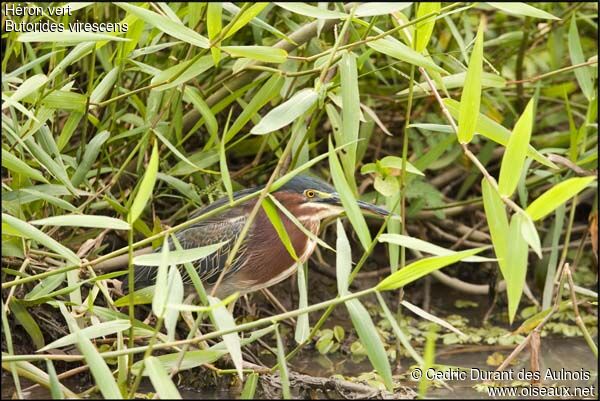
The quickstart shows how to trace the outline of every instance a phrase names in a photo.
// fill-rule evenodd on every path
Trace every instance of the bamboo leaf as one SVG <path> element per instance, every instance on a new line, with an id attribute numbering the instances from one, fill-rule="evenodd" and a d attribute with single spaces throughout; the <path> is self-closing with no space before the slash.
<path id="1" fill-rule="evenodd" d="M 261 205 L 265 213 L 273 227 L 277 233 L 282 243 L 292 258 L 296 261 L 299 259 L 297 255 L 294 247 L 288 233 L 275 205 L 270 197 L 266 197 L 263 201 Z"/>
<path id="2" fill-rule="evenodd" d="M 443 73 L 445 71 L 430 59 L 417 52 L 399 41 L 390 37 L 374 40 L 376 41 L 366 42 L 367 46 L 379 52 L 408 63 L 418 66 L 431 69 L 438 72 Z"/>
<path id="3" fill-rule="evenodd" d="M 303 309 L 308 307 L 308 296 L 306 272 L 306 263 L 298 266 L 297 273 L 299 303 L 298 308 Z M 309 339 L 310 331 L 309 313 L 302 313 L 296 318 L 295 340 L 298 344 L 302 344 Z"/>
<path id="4" fill-rule="evenodd" d="M 190 86 L 185 86 L 185 95 L 200 113 L 204 119 L 206 126 L 208 131 L 211 136 L 216 136 L 218 132 L 218 123 L 213 112 L 200 95 L 197 89 Z M 216 3 L 209 3 L 209 7 L 213 4 L 218 4 Z"/>
<path id="5" fill-rule="evenodd" d="M 307 88 L 299 91 L 286 101 L 273 109 L 263 117 L 259 123 L 252 128 L 251 133 L 257 135 L 263 135 L 280 129 L 288 125 L 302 115 L 314 105 L 318 98 L 317 92 L 312 88 Z"/>
<path id="6" fill-rule="evenodd" d="M 330 137 L 329 139 L 329 159 L 330 169 L 334 185 L 338 192 L 344 209 L 358 236 L 362 246 L 366 251 L 371 243 L 371 236 L 368 227 L 350 187 L 346 181 L 342 168 L 335 152 Z"/>
<path id="7" fill-rule="evenodd" d="M 341 157 L 347 181 L 351 184 L 351 187 L 355 187 L 354 178 L 354 174 L 356 163 L 357 139 L 358 141 L 360 122 L 359 123 L 360 109 L 360 97 L 357 72 L 356 57 L 352 52 L 344 52 L 341 61 L 339 65 L 342 102 L 342 136 L 343 142 L 337 145 L 342 145 L 347 143 L 351 143 Z"/>
<path id="8" fill-rule="evenodd" d="M 503 275 L 506 282 L 508 303 L 509 321 L 512 324 L 518 308 L 526 278 L 528 249 L 527 243 L 521 234 L 521 223 L 522 215 L 518 213 L 512 216 L 509 228 L 509 237 L 511 241 L 510 251 L 506 254 L 506 266 Z"/>
<path id="9" fill-rule="evenodd" d="M 156 177 L 158 170 L 159 159 L 157 142 L 155 141 L 150 159 L 145 173 L 140 184 L 139 188 L 130 208 L 128 216 L 128 221 L 131 225 L 139 218 L 150 198 L 156 181 Z"/>
<path id="10" fill-rule="evenodd" d="M 227 242 L 221 242 L 219 243 L 202 247 L 180 250 L 171 250 L 168 255 L 167 261 L 167 265 L 180 265 L 186 263 L 195 261 L 206 257 L 214 252 Z M 160 266 L 162 263 L 162 255 L 157 253 L 152 253 L 150 254 L 140 255 L 133 257 L 133 264 L 140 266 Z"/>
<path id="11" fill-rule="evenodd" d="M 184 294 L 184 287 L 182 278 L 178 268 L 174 265 L 169 268 L 167 289 L 168 289 L 166 304 L 180 304 L 183 302 Z M 174 341 L 177 321 L 179 317 L 179 310 L 172 308 L 166 308 L 166 311 L 164 315 L 164 325 L 167 331 L 167 335 L 168 341 Z"/>
<path id="12" fill-rule="evenodd" d="M 348 295 L 349 279 L 352 267 L 352 255 L 350 245 L 344 229 L 341 220 L 337 218 L 337 230 L 336 253 L 336 273 L 338 290 L 338 294 L 341 296 Z"/>
<path id="13" fill-rule="evenodd" d="M 2 223 L 6 224 L 26 238 L 29 238 L 42 245 L 43 245 L 59 254 L 72 264 L 80 264 L 80 260 L 73 252 L 56 241 L 41 231 L 29 224 L 19 219 L 5 213 L 2 213 Z"/>
<path id="14" fill-rule="evenodd" d="M 382 291 L 394 290 L 404 286 L 434 271 L 474 255 L 486 248 L 476 248 L 462 251 L 452 255 L 431 257 L 419 260 L 408 265 L 392 274 L 380 282 L 377 286 L 377 290 Z"/>
<path id="15" fill-rule="evenodd" d="M 409 310 L 419 316 L 425 319 L 433 322 L 457 334 L 466 339 L 468 338 L 468 336 L 448 322 L 444 320 L 429 313 L 415 305 L 410 303 L 407 301 L 402 301 L 401 304 Z"/>
<path id="16" fill-rule="evenodd" d="M 258 373 L 252 373 L 247 376 L 240 398 L 241 399 L 255 399 L 255 393 L 259 377 Z"/>
<path id="17" fill-rule="evenodd" d="M 354 327 L 359 337 L 360 341 L 367 351 L 368 358 L 375 369 L 382 378 L 387 390 L 392 392 L 393 388 L 392 375 L 391 370 L 383 344 L 371 319 L 368 312 L 358 299 L 352 299 L 345 302 Z"/>
<path id="18" fill-rule="evenodd" d="M 428 44 L 435 25 L 435 20 L 436 14 L 419 23 L 416 27 L 416 41 L 415 48 L 417 52 L 423 52 L 426 48 Z M 418 4 L 416 17 L 420 18 L 432 13 L 439 13 L 441 6 L 441 2 L 424 2 Z"/>
<path id="19" fill-rule="evenodd" d="M 40 328 L 36 321 L 28 311 L 21 301 L 13 298 L 10 303 L 10 311 L 20 324 L 25 330 L 31 339 L 33 344 L 36 348 L 40 348 L 44 347 L 45 342 L 44 337 Z"/>
<path id="20" fill-rule="evenodd" d="M 117 37 L 113 35 L 89 32 L 78 32 L 66 30 L 65 31 L 47 32 L 27 32 L 19 34 L 16 41 L 23 42 L 57 42 L 66 45 L 73 43 L 107 41 L 128 41 L 131 39 Z"/>
<path id="21" fill-rule="evenodd" d="M 77 340 L 79 348 L 84 357 L 98 387 L 98 388 L 105 399 L 122 399 L 123 397 L 109 368 L 104 360 L 100 355 L 98 351 L 87 337 L 80 332 L 76 332 Z"/>
<path id="22" fill-rule="evenodd" d="M 243 57 L 269 63 L 284 63 L 287 59 L 287 52 L 283 49 L 275 48 L 267 46 L 222 46 L 221 49 L 233 57 Z"/>
<path id="23" fill-rule="evenodd" d="M 93 215 L 73 214 L 71 215 L 67 215 L 53 216 L 46 218 L 31 221 L 30 224 L 35 225 L 69 226 L 96 228 L 105 228 L 119 230 L 128 230 L 131 228 L 129 224 L 119 219 L 107 216 Z"/>
<path id="24" fill-rule="evenodd" d="M 510 131 L 504 127 L 483 114 L 477 115 L 476 133 L 484 136 L 493 141 L 502 145 L 507 146 L 509 140 L 511 135 Z M 553 169 L 558 169 L 558 167 L 544 156 L 537 151 L 533 146 L 529 145 L 527 155 L 542 164 Z M 454 118 L 458 118 L 459 112 L 459 102 L 450 98 L 446 98 L 442 100 L 450 113 Z"/>
<path id="25" fill-rule="evenodd" d="M 41 182 L 48 183 L 47 179 L 43 175 L 40 171 L 30 166 L 22 160 L 10 152 L 9 152 L 3 148 L 2 151 L 2 156 L 1 160 L 2 166 L 14 172 L 34 179 Z"/>
<path id="26" fill-rule="evenodd" d="M 393 13 L 404 9 L 409 7 L 413 3 L 409 2 L 366 2 L 358 5 L 355 10 L 354 15 L 357 17 L 363 17 L 383 15 L 388 15 Z"/>
<path id="27" fill-rule="evenodd" d="M 44 74 L 37 74 L 32 76 L 23 82 L 12 94 L 9 98 L 15 102 L 17 102 L 26 97 L 30 95 L 39 91 L 43 85 L 45 85 L 49 78 Z M 4 103 L 1 108 L 4 109 Z"/>
<path id="28" fill-rule="evenodd" d="M 319 19 L 338 19 L 347 17 L 348 15 L 337 11 L 333 11 L 326 9 L 316 7 L 305 3 L 295 2 L 276 2 L 275 4 L 280 7 L 292 12 L 298 14 Z"/>
<path id="29" fill-rule="evenodd" d="M 277 344 L 277 359 L 279 367 L 280 380 L 282 389 L 282 393 L 283 399 L 291 399 L 289 375 L 286 358 L 285 357 L 285 350 L 283 346 L 282 340 L 277 325 L 275 329 Z"/>
<path id="30" fill-rule="evenodd" d="M 558 207 L 580 192 L 596 179 L 596 177 L 592 176 L 590 177 L 577 177 L 571 178 L 556 185 L 548 190 L 540 196 L 527 207 L 526 212 L 534 222 L 543 218 L 553 211 Z"/>
<path id="31" fill-rule="evenodd" d="M 77 187 L 86 177 L 101 150 L 103 145 L 111 135 L 108 131 L 102 131 L 92 138 L 85 148 L 84 154 L 81 161 L 71 179 L 73 186 Z"/>
<path id="32" fill-rule="evenodd" d="M 209 304 L 214 307 L 210 312 L 215 325 L 219 331 L 224 330 L 234 329 L 236 325 L 232 315 L 229 312 L 224 305 L 218 305 L 221 301 L 217 298 L 208 296 Z M 222 335 L 223 340 L 237 371 L 239 378 L 243 381 L 242 365 L 243 359 L 242 361 L 241 345 L 239 336 L 237 332 Z"/>
<path id="33" fill-rule="evenodd" d="M 168 281 L 169 259 L 170 248 L 168 242 L 168 236 L 165 236 L 163 242 L 160 254 L 160 262 L 157 269 L 155 289 L 156 289 L 154 296 L 152 299 L 152 312 L 158 317 L 164 317 L 166 310 L 168 295 Z"/>
<path id="34" fill-rule="evenodd" d="M 180 22 L 176 22 L 168 18 L 146 9 L 128 3 L 116 2 L 115 4 L 129 13 L 134 15 L 167 34 L 185 42 L 201 48 L 209 48 L 210 44 L 209 40 L 195 31 L 187 27 Z"/>
<path id="35" fill-rule="evenodd" d="M 549 13 L 545 11 L 539 9 L 528 4 L 520 2 L 486 2 L 491 6 L 507 13 L 515 15 L 524 16 L 543 19 L 547 19 L 560 20 L 560 19 Z"/>
<path id="36" fill-rule="evenodd" d="M 540 259 L 542 258 L 541 242 L 540 241 L 539 235 L 531 218 L 527 213 L 520 213 L 519 211 L 520 216 L 519 220 L 521 235 L 525 240 L 531 247 Z"/>
<path id="37" fill-rule="evenodd" d="M 574 13 L 571 19 L 568 36 L 568 45 L 570 58 L 573 65 L 584 63 L 586 62 L 582 47 L 576 22 L 575 13 Z M 578 83 L 584 95 L 590 102 L 594 96 L 594 81 L 590 72 L 590 67 L 584 67 L 573 70 Z"/>
<path id="38" fill-rule="evenodd" d="M 80 330 L 77 332 L 69 334 L 39 349 L 37 352 L 44 352 L 51 349 L 55 349 L 78 343 L 81 337 L 88 339 L 93 339 L 110 335 L 127 330 L 131 325 L 128 320 L 115 320 L 111 321 L 98 323 Z"/>
<path id="39" fill-rule="evenodd" d="M 472 139 L 476 130 L 477 121 L 477 117 L 479 113 L 481 94 L 481 83 L 483 56 L 483 41 L 484 37 L 483 28 L 483 21 L 481 21 L 478 30 L 470 60 L 463 90 L 461 96 L 458 121 L 458 138 L 460 143 L 469 143 Z"/>
<path id="40" fill-rule="evenodd" d="M 245 26 L 257 16 L 268 4 L 267 2 L 258 2 L 249 7 L 240 17 L 232 27 L 228 31 L 224 38 L 225 39 L 235 34 L 239 30 Z"/>
<path id="41" fill-rule="evenodd" d="M 144 360 L 145 364 L 145 368 L 155 390 L 160 399 L 182 399 L 175 385 L 169 375 L 163 367 L 160 361 L 155 356 L 150 356 Z"/>
<path id="42" fill-rule="evenodd" d="M 457 253 L 457 252 L 422 240 L 417 238 L 399 234 L 388 233 L 386 234 L 382 234 L 378 237 L 378 241 L 397 245 L 438 256 L 452 255 Z M 463 260 L 465 262 L 481 262 L 494 261 L 496 259 L 477 256 L 471 256 L 473 257 L 468 257 Z"/>
<path id="43" fill-rule="evenodd" d="M 211 42 L 215 39 L 222 29 L 222 9 L 223 7 L 221 2 L 209 2 L 207 5 L 207 13 L 206 18 L 208 37 Z M 221 50 L 217 47 L 211 46 L 211 52 L 213 59 L 214 64 L 216 67 L 219 63 L 221 56 Z"/>
<path id="44" fill-rule="evenodd" d="M 509 197 L 513 194 L 522 175 L 528 146 L 531 135 L 533 120 L 533 110 L 534 100 L 531 99 L 516 124 L 514 128 L 508 143 L 502 160 L 499 179 L 499 190 L 500 194 Z"/>
<path id="45" fill-rule="evenodd" d="M 501 199 L 499 194 L 491 185 L 485 177 L 481 182 L 484 208 L 485 213 L 496 257 L 501 271 L 505 274 L 505 262 L 508 251 L 509 229 L 509 224 L 504 204 Z"/>

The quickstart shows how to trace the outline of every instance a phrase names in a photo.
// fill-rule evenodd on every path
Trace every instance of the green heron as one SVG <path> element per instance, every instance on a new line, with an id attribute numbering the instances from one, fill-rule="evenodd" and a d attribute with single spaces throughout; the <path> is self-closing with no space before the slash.
<path id="1" fill-rule="evenodd" d="M 221 298 L 237 291 L 241 295 L 274 285 L 293 274 L 298 264 L 291 256 L 280 239 L 264 210 L 260 208 L 235 257 L 217 289 L 216 295 Z M 252 199 L 175 233 L 175 235 L 182 247 L 187 249 L 205 246 L 220 242 L 226 242 L 223 246 L 207 257 L 193 262 L 206 289 L 210 291 L 224 268 L 227 258 L 243 227 L 250 212 L 255 205 L 256 199 Z M 333 187 L 318 179 L 301 175 L 293 178 L 272 194 L 307 229 L 317 236 L 321 220 L 328 217 L 340 215 L 344 210 L 339 196 Z M 279 211 L 281 220 L 301 263 L 305 262 L 316 248 L 316 241 L 312 240 L 296 226 L 294 222 Z M 157 268 L 150 266 L 135 266 L 135 289 L 147 287 L 155 283 Z M 356 201 L 361 209 L 382 215 L 389 215 L 386 210 L 366 202 Z M 228 203 L 228 198 L 222 198 L 195 213 L 199 215 Z M 236 199 L 257 191 L 265 187 L 256 187 L 235 192 L 233 196 Z M 191 280 L 184 269 L 180 269 L 186 286 L 191 285 Z M 128 277 L 123 280 L 123 289 L 128 288 Z M 174 244 L 169 240 L 169 249 L 175 249 Z"/>

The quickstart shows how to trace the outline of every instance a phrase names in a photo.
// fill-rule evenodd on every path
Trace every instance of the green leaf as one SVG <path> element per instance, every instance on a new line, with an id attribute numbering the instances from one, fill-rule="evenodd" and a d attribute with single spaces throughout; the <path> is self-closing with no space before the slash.
<path id="1" fill-rule="evenodd" d="M 152 310 L 155 315 L 160 318 L 163 317 L 166 311 L 168 296 L 168 281 L 169 259 L 170 248 L 168 242 L 168 236 L 164 236 L 163 243 L 160 254 L 160 262 L 157 271 L 155 283 L 155 293 L 152 299 Z"/>
<path id="2" fill-rule="evenodd" d="M 582 47 L 576 21 L 575 14 L 574 12 L 570 24 L 568 36 L 568 47 L 571 61 L 573 65 L 584 63 L 586 62 Z M 594 96 L 594 81 L 591 74 L 591 67 L 586 66 L 573 70 L 578 83 L 581 88 L 584 95 L 590 102 Z"/>
<path id="3" fill-rule="evenodd" d="M 208 2 L 207 7 L 206 21 L 207 27 L 208 37 L 211 42 L 218 36 L 222 29 L 222 2 Z M 211 53 L 213 58 L 214 66 L 218 65 L 221 57 L 221 50 L 217 47 L 211 46 Z"/>
<path id="4" fill-rule="evenodd" d="M 275 4 L 280 7 L 297 14 L 301 15 L 315 18 L 320 19 L 338 19 L 348 17 L 348 15 L 337 11 L 333 11 L 316 7 L 305 3 L 297 2 L 276 2 Z"/>
<path id="5" fill-rule="evenodd" d="M 84 42 L 79 44 L 66 54 L 65 56 L 55 68 L 49 73 L 48 78 L 50 81 L 64 72 L 67 67 L 86 55 L 90 52 L 95 48 L 96 44 L 95 42 Z"/>
<path id="6" fill-rule="evenodd" d="M 198 111 L 204 119 L 206 126 L 208 131 L 211 136 L 216 136 L 218 132 L 218 123 L 213 112 L 201 96 L 198 90 L 190 86 L 185 86 L 185 95 Z M 217 4 L 215 3 L 209 3 L 209 8 L 211 4 Z"/>
<path id="7" fill-rule="evenodd" d="M 504 274 L 505 259 L 508 252 L 509 229 L 509 225 L 505 207 L 498 193 L 484 177 L 481 184 L 484 208 L 485 213 L 495 253 L 501 270 Z"/>
<path id="8" fill-rule="evenodd" d="M 314 105 L 318 99 L 318 93 L 312 88 L 307 88 L 299 91 L 286 101 L 273 109 L 264 116 L 259 123 L 252 128 L 251 133 L 258 135 L 263 135 L 280 129 L 288 125 L 302 115 Z"/>
<path id="9" fill-rule="evenodd" d="M 533 113 L 534 99 L 531 99 L 516 124 L 511 135 L 504 154 L 501 165 L 498 188 L 501 195 L 510 197 L 514 192 L 522 174 L 532 129 L 533 121 Z"/>
<path id="10" fill-rule="evenodd" d="M 549 189 L 528 206 L 526 210 L 527 214 L 535 221 L 542 219 L 561 205 L 584 189 L 597 178 L 593 176 L 588 177 L 574 177 L 560 183 Z"/>
<path id="11" fill-rule="evenodd" d="M 220 242 L 220 243 L 195 248 L 180 250 L 171 250 L 168 255 L 167 261 L 167 265 L 178 265 L 204 258 L 213 253 L 227 242 Z M 140 255 L 133 257 L 133 264 L 140 266 L 160 266 L 162 263 L 162 255 L 158 253 L 152 253 L 150 254 Z"/>
<path id="12" fill-rule="evenodd" d="M 2 213 L 2 223 L 6 224 L 16 231 L 22 236 L 26 238 L 29 238 L 42 245 L 43 245 L 59 254 L 72 264 L 76 264 L 77 265 L 81 263 L 80 259 L 73 252 L 56 241 L 41 231 L 29 224 L 19 219 L 5 213 Z"/>
<path id="13" fill-rule="evenodd" d="M 32 196 L 36 199 L 32 199 L 34 200 L 41 199 L 47 202 L 65 210 L 72 212 L 76 212 L 77 210 L 73 205 L 68 202 L 64 200 L 49 194 L 29 188 L 24 188 L 20 190 L 18 190 L 24 193 Z"/>
<path id="14" fill-rule="evenodd" d="M 212 320 L 219 331 L 227 330 L 236 328 L 236 325 L 232 315 L 229 312 L 224 305 L 218 305 L 221 301 L 217 298 L 208 296 L 209 304 L 214 307 L 211 311 Z M 242 365 L 243 361 L 242 358 L 240 338 L 237 332 L 222 335 L 223 340 L 237 371 L 239 378 L 243 381 Z"/>
<path id="15" fill-rule="evenodd" d="M 182 278 L 178 268 L 175 266 L 171 266 L 168 273 L 167 294 L 167 299 L 166 301 L 167 305 L 172 304 L 182 304 L 184 297 L 184 287 Z M 176 326 L 179 315 L 179 311 L 174 308 L 167 308 L 164 317 L 164 325 L 167 331 L 167 335 L 168 341 L 174 341 L 175 338 Z M 174 251 L 169 253 L 172 254 Z"/>
<path id="16" fill-rule="evenodd" d="M 483 114 L 479 114 L 477 117 L 477 122 L 475 130 L 478 134 L 482 135 L 491 140 L 502 145 L 507 146 L 511 135 L 511 132 L 506 128 Z M 542 164 L 553 169 L 558 169 L 558 167 L 544 156 L 537 151 L 533 146 L 529 145 L 528 148 L 527 156 L 532 158 Z M 453 99 L 445 98 L 443 101 L 448 110 L 453 117 L 457 118 L 459 114 L 459 102 Z"/>
<path id="17" fill-rule="evenodd" d="M 285 357 L 285 351 L 279 331 L 277 326 L 275 326 L 276 337 L 277 345 L 277 359 L 279 367 L 279 373 L 283 399 L 291 399 L 289 375 L 286 358 Z"/>
<path id="18" fill-rule="evenodd" d="M 352 257 L 351 248 L 342 223 L 340 219 L 337 219 L 337 230 L 336 253 L 336 273 L 338 290 L 338 294 L 341 296 L 348 295 L 349 279 L 352 267 Z"/>
<path id="19" fill-rule="evenodd" d="M 10 306 L 10 311 L 20 324 L 25 330 L 31 339 L 34 345 L 37 349 L 44 347 L 45 342 L 44 337 L 40 328 L 36 321 L 28 311 L 21 301 L 14 298 L 11 299 Z"/>
<path id="20" fill-rule="evenodd" d="M 378 237 L 378 241 L 397 245 L 438 256 L 452 255 L 457 253 L 457 252 L 425 241 L 420 239 L 404 235 L 391 233 L 382 234 Z M 494 261 L 495 259 L 477 256 L 464 258 L 463 262 L 481 262 Z"/>
<path id="21" fill-rule="evenodd" d="M 434 271 L 474 255 L 486 248 L 476 248 L 458 252 L 452 255 L 431 257 L 422 259 L 418 261 L 414 262 L 390 275 L 379 283 L 376 288 L 380 291 L 394 290 L 404 286 Z"/>
<path id="22" fill-rule="evenodd" d="M 169 375 L 164 368 L 159 360 L 155 356 L 150 356 L 144 360 L 145 365 L 145 369 L 158 396 L 162 399 L 182 399 L 175 385 Z"/>
<path id="23" fill-rule="evenodd" d="M 560 20 L 560 19 L 551 14 L 547 12 L 534 7 L 525 3 L 517 2 L 486 2 L 491 6 L 498 9 L 514 15 L 525 16 L 536 18 L 547 19 Z"/>
<path id="24" fill-rule="evenodd" d="M 240 131 L 251 118 L 257 114 L 260 109 L 277 96 L 278 96 L 285 81 L 282 75 L 274 74 L 268 79 L 248 104 L 242 111 L 225 135 L 225 141 L 228 142 Z"/>
<path id="25" fill-rule="evenodd" d="M 364 249 L 368 249 L 371 242 L 371 236 L 367 225 L 350 187 L 345 178 L 342 168 L 335 152 L 330 137 L 329 139 L 329 161 L 332 178 L 334 185 L 338 192 L 344 209 L 351 223 L 355 230 Z"/>
<path id="26" fill-rule="evenodd" d="M 291 240 L 283 222 L 278 212 L 278 209 L 270 197 L 265 197 L 261 205 L 270 222 L 277 233 L 282 243 L 292 258 L 296 261 L 299 259 L 294 248 Z"/>
<path id="27" fill-rule="evenodd" d="M 131 325 L 128 320 L 112 320 L 114 321 L 103 322 L 95 324 L 80 330 L 77 332 L 69 334 L 39 349 L 38 352 L 44 352 L 48 350 L 55 349 L 78 343 L 80 336 L 90 339 L 111 335 L 129 329 Z"/>
<path id="28" fill-rule="evenodd" d="M 227 351 L 223 349 L 218 349 L 214 346 L 207 349 L 191 351 L 185 352 L 179 370 L 181 371 L 186 370 L 200 366 L 204 364 L 211 363 L 217 360 L 227 353 Z M 171 369 L 175 368 L 181 355 L 180 351 L 175 353 L 172 353 L 158 356 L 157 359 L 165 369 Z M 140 360 L 132 365 L 131 369 L 133 374 L 138 375 L 144 361 Z M 143 375 L 148 375 L 148 371 L 144 370 Z"/>
<path id="29" fill-rule="evenodd" d="M 10 152 L 6 151 L 3 147 L 2 152 L 2 156 L 1 160 L 2 166 L 12 171 L 45 183 L 49 183 L 47 180 L 40 171 L 30 166 L 22 160 Z"/>
<path id="30" fill-rule="evenodd" d="M 258 373 L 252 373 L 247 376 L 240 398 L 241 399 L 255 399 L 255 393 L 259 377 Z"/>
<path id="31" fill-rule="evenodd" d="M 509 236 L 511 243 L 510 251 L 506 254 L 506 266 L 503 275 L 506 282 L 508 303 L 509 321 L 512 324 L 518 308 L 526 278 L 527 266 L 528 248 L 527 243 L 521 234 L 521 224 L 522 214 L 516 213 L 511 220 L 509 228 Z"/>
<path id="32" fill-rule="evenodd" d="M 458 138 L 460 143 L 469 143 L 475 134 L 477 122 L 477 117 L 479 114 L 481 94 L 481 83 L 483 56 L 483 42 L 484 38 L 483 27 L 483 22 L 481 20 L 470 59 L 464 86 L 461 96 L 458 121 Z"/>
<path id="33" fill-rule="evenodd" d="M 184 62 L 179 63 L 155 75 L 150 82 L 153 85 L 158 85 L 153 90 L 160 92 L 180 85 L 198 76 L 209 69 L 213 66 L 213 61 L 211 56 L 199 56 Z"/>
<path id="34" fill-rule="evenodd" d="M 243 57 L 269 63 L 284 63 L 287 59 L 287 52 L 283 49 L 276 48 L 268 46 L 222 46 L 221 49 L 233 57 Z"/>
<path id="35" fill-rule="evenodd" d="M 99 103 L 105 99 L 106 95 L 110 93 L 114 86 L 118 77 L 120 68 L 115 66 L 113 69 L 109 71 L 101 81 L 97 85 L 92 92 L 89 99 L 90 103 Z"/>
<path id="36" fill-rule="evenodd" d="M 56 42 L 67 45 L 65 44 L 84 42 L 111 41 L 128 41 L 131 39 L 117 37 L 112 35 L 89 32 L 77 32 L 67 30 L 60 32 L 27 32 L 19 34 L 16 41 L 23 42 Z"/>
<path id="37" fill-rule="evenodd" d="M 445 71 L 430 59 L 417 52 L 399 41 L 390 37 L 374 40 L 376 41 L 366 42 L 367 46 L 379 52 L 408 63 L 418 66 L 431 69 L 441 73 Z"/>
<path id="38" fill-rule="evenodd" d="M 351 52 L 344 52 L 341 60 L 339 64 L 342 102 L 342 136 L 343 142 L 337 145 L 342 145 L 348 143 L 352 143 L 346 148 L 346 152 L 342 153 L 341 157 L 347 181 L 355 188 L 354 175 L 356 161 L 357 141 L 359 136 L 360 98 L 357 73 L 356 56 Z"/>
<path id="39" fill-rule="evenodd" d="M 298 266 L 297 272 L 298 292 L 299 300 L 298 309 L 303 309 L 308 307 L 308 297 L 306 273 L 306 263 Z M 299 314 L 296 320 L 295 340 L 298 344 L 302 344 L 309 339 L 310 331 L 310 325 L 308 313 Z"/>
<path id="40" fill-rule="evenodd" d="M 448 322 L 444 320 L 429 313 L 415 305 L 410 303 L 407 301 L 402 301 L 401 304 L 406 308 L 417 315 L 425 319 L 435 323 L 461 336 L 465 339 L 468 339 L 468 336 Z"/>
<path id="41" fill-rule="evenodd" d="M 417 52 L 423 52 L 426 48 L 434 28 L 436 18 L 436 14 L 419 23 L 416 27 L 416 44 L 415 48 Z M 418 7 L 416 17 L 420 18 L 432 13 L 439 13 L 441 6 L 441 2 L 424 2 L 422 3 L 418 3 Z"/>
<path id="42" fill-rule="evenodd" d="M 100 355 L 98 351 L 87 337 L 80 332 L 76 332 L 77 340 L 79 348 L 84 357 L 91 372 L 95 382 L 104 399 L 122 399 L 123 397 L 109 368 L 104 360 Z"/>
<path id="43" fill-rule="evenodd" d="M 370 361 L 373 366 L 382 378 L 387 390 L 392 392 L 393 388 L 392 375 L 391 370 L 385 349 L 368 312 L 358 299 L 352 299 L 345 302 L 354 327 L 356 330 L 361 343 L 365 348 Z"/>
<path id="44" fill-rule="evenodd" d="M 119 230 L 129 230 L 130 226 L 128 223 L 119 219 L 107 216 L 76 214 L 68 215 L 53 216 L 46 218 L 31 221 L 30 224 L 35 225 L 69 226 L 96 228 L 105 228 Z"/>
<path id="45" fill-rule="evenodd" d="M 44 74 L 37 74 L 32 76 L 23 82 L 12 94 L 9 98 L 14 101 L 17 102 L 26 97 L 32 94 L 37 93 L 48 80 L 48 77 Z M 4 109 L 4 103 L 1 108 Z M 2 98 L 5 98 L 4 94 Z"/>
<path id="46" fill-rule="evenodd" d="M 115 4 L 129 13 L 134 15 L 167 34 L 185 42 L 201 48 L 209 49 L 210 45 L 209 40 L 195 31 L 187 27 L 180 22 L 176 22 L 166 17 L 149 10 L 131 4 L 120 2 L 116 2 Z"/>
<path id="47" fill-rule="evenodd" d="M 139 218 L 151 196 L 156 181 L 156 177 L 158 170 L 159 159 L 157 142 L 155 140 L 153 147 L 152 153 L 145 173 L 140 184 L 139 188 L 130 208 L 128 216 L 128 221 L 131 225 Z"/>
<path id="48" fill-rule="evenodd" d="M 366 2 L 358 5 L 355 10 L 354 15 L 356 17 L 363 17 L 383 15 L 388 15 L 393 13 L 404 9 L 410 7 L 411 2 Z"/>
<path id="49" fill-rule="evenodd" d="M 259 14 L 268 4 L 267 2 L 258 2 L 249 7 L 237 20 L 233 26 L 228 31 L 224 38 L 225 39 L 235 34 L 239 30 L 245 26 Z"/>
<path id="50" fill-rule="evenodd" d="M 527 213 L 523 213 L 519 212 L 520 217 L 518 221 L 519 222 L 521 234 L 524 239 L 531 247 L 541 260 L 542 256 L 541 244 L 540 240 L 539 235 L 532 220 Z"/>
<path id="51" fill-rule="evenodd" d="M 93 137 L 89 142 L 85 148 L 84 154 L 76 170 L 71 179 L 73 186 L 77 187 L 84 179 L 91 168 L 101 150 L 103 145 L 110 136 L 109 131 L 102 131 Z"/>
<path id="52" fill-rule="evenodd" d="M 481 81 L 482 88 L 506 88 L 506 79 L 501 76 L 492 73 L 482 72 Z M 447 90 L 459 88 L 463 88 L 467 74 L 465 71 L 451 75 L 442 77 L 441 82 L 442 80 L 443 85 Z M 414 95 L 426 92 L 429 88 L 422 83 L 413 87 L 413 93 Z M 408 88 L 396 93 L 400 96 L 407 96 L 409 92 Z M 442 90 L 435 81 L 433 83 L 437 90 Z M 422 3 L 426 5 L 430 3 Z M 418 124 L 410 124 L 414 126 Z"/>

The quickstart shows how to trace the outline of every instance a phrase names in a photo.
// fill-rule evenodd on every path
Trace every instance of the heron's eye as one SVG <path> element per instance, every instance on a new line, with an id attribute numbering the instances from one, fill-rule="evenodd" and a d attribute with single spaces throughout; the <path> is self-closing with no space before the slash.
<path id="1" fill-rule="evenodd" d="M 305 196 L 308 198 L 314 198 L 315 196 L 315 191 L 311 190 L 306 190 L 305 192 Z"/>

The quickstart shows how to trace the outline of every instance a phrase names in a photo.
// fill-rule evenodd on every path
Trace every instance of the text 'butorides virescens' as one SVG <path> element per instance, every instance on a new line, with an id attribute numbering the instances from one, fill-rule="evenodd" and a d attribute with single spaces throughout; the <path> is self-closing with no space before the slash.
<path id="1" fill-rule="evenodd" d="M 260 208 L 243 240 L 239 249 L 217 288 L 216 295 L 222 297 L 235 292 L 244 294 L 274 285 L 293 274 L 298 264 L 292 257 L 284 245 L 264 210 Z M 193 263 L 206 289 L 210 291 L 224 269 L 227 258 L 256 202 L 254 198 L 179 231 L 175 235 L 182 247 L 186 249 L 201 247 L 221 242 L 226 243 L 214 253 Z M 339 196 L 333 187 L 318 179 L 307 176 L 296 176 L 272 194 L 307 229 L 314 234 L 318 235 L 321 219 L 341 214 L 344 210 Z M 316 246 L 316 242 L 300 230 L 294 222 L 280 212 L 278 213 L 301 264 L 310 257 Z M 136 266 L 134 289 L 146 287 L 155 284 L 157 268 L 152 266 Z M 389 214 L 386 210 L 366 202 L 356 201 L 361 209 L 382 215 Z M 226 204 L 229 199 L 223 198 L 200 210 L 198 214 L 204 213 Z M 236 199 L 262 189 L 258 187 L 235 192 L 233 196 Z M 181 273 L 185 283 L 189 285 L 192 281 L 182 267 Z M 123 288 L 128 289 L 128 281 L 126 277 L 123 282 Z M 170 249 L 176 249 L 173 243 L 169 242 Z"/>

